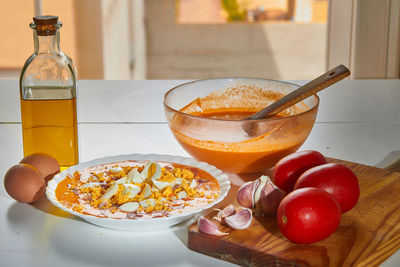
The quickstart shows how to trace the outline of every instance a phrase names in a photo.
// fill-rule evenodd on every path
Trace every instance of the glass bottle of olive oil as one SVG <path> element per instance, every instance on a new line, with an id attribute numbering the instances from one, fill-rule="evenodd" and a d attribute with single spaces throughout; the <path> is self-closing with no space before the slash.
<path id="1" fill-rule="evenodd" d="M 37 152 L 47 153 L 57 159 L 62 169 L 69 167 L 78 163 L 77 117 L 76 102 L 76 67 L 70 58 L 61 51 L 59 43 L 60 39 L 59 31 L 62 25 L 56 16 L 36 16 L 30 26 L 33 30 L 34 44 L 34 52 L 27 60 L 21 72 L 19 84 L 20 88 L 21 115 L 22 119 L 23 141 L 24 156 Z"/>

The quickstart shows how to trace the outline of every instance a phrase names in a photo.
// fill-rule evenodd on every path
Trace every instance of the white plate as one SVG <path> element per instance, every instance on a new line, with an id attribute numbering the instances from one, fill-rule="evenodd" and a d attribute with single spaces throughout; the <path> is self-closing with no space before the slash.
<path id="1" fill-rule="evenodd" d="M 213 206 L 226 197 L 230 188 L 230 183 L 227 175 L 215 167 L 204 162 L 199 162 L 193 159 L 178 156 L 151 154 L 132 154 L 128 155 L 123 155 L 100 158 L 88 162 L 84 162 L 69 168 L 54 176 L 52 180 L 50 180 L 46 188 L 46 196 L 54 205 L 67 212 L 77 216 L 93 224 L 104 227 L 122 230 L 136 231 L 160 229 L 168 227 L 182 222 L 189 219 L 200 212 Z M 118 162 L 127 160 L 140 161 L 160 161 L 181 164 L 198 168 L 207 172 L 217 180 L 221 189 L 219 196 L 215 201 L 206 206 L 193 211 L 168 217 L 141 219 L 124 219 L 102 218 L 91 215 L 87 215 L 76 212 L 62 205 L 57 199 L 55 194 L 55 190 L 59 182 L 65 179 L 67 175 L 86 168 L 106 163 Z"/>

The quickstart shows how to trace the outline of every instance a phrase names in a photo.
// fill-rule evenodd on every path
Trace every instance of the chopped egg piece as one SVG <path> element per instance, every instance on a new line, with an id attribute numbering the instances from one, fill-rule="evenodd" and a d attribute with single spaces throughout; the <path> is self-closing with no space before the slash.
<path id="1" fill-rule="evenodd" d="M 184 191 L 180 191 L 178 194 L 178 199 L 182 199 L 187 197 L 187 193 Z"/>
<path id="2" fill-rule="evenodd" d="M 113 196 L 118 192 L 118 188 L 119 188 L 118 184 L 116 184 L 114 183 L 104 194 L 101 198 L 102 199 L 109 199 Z"/>
<path id="3" fill-rule="evenodd" d="M 125 177 L 123 177 L 115 181 L 116 184 L 124 184 L 128 183 L 128 179 L 125 175 Z"/>
<path id="4" fill-rule="evenodd" d="M 173 181 L 173 185 L 178 185 L 182 184 L 182 180 L 184 179 L 181 178 L 176 178 L 174 182 Z"/>
<path id="5" fill-rule="evenodd" d="M 143 199 L 144 197 L 145 199 L 151 196 L 152 192 L 151 188 L 149 184 L 145 183 L 145 187 L 144 187 L 142 195 L 143 195 Z"/>
<path id="6" fill-rule="evenodd" d="M 197 182 L 193 179 L 191 183 L 190 182 L 190 187 L 193 189 L 197 187 Z"/>
<path id="7" fill-rule="evenodd" d="M 136 168 L 133 168 L 127 175 L 127 176 L 130 181 L 130 182 L 135 183 L 142 183 L 144 180 L 143 176 L 140 174 Z"/>
<path id="8" fill-rule="evenodd" d="M 130 184 L 123 184 L 123 193 L 124 195 L 128 195 L 130 198 L 134 198 L 141 190 L 142 189 L 138 186 Z"/>
<path id="9" fill-rule="evenodd" d="M 151 206 L 155 206 L 156 203 L 154 199 L 147 199 L 139 202 L 142 207 L 146 208 L 151 205 Z"/>
<path id="10" fill-rule="evenodd" d="M 163 190 L 162 195 L 163 196 L 167 198 L 169 198 L 172 194 L 173 192 L 171 186 L 168 186 Z"/>
<path id="11" fill-rule="evenodd" d="M 145 166 L 145 167 L 141 173 L 142 176 L 144 180 L 152 178 L 153 179 L 158 180 L 161 176 L 161 169 L 160 165 L 156 162 L 148 162 Z"/>
<path id="12" fill-rule="evenodd" d="M 123 204 L 118 208 L 123 211 L 130 212 L 136 211 L 139 207 L 139 203 L 137 202 L 128 202 L 124 204 Z"/>
<path id="13" fill-rule="evenodd" d="M 166 187 L 169 186 L 171 186 L 171 183 L 167 182 L 163 182 L 152 179 L 152 181 L 154 185 L 154 187 L 155 185 L 157 189 L 161 191 L 162 190 Z"/>
<path id="14" fill-rule="evenodd" d="M 91 188 L 100 186 L 100 183 L 98 182 L 90 182 L 92 183 L 88 183 L 81 186 L 81 188 Z"/>
<path id="15" fill-rule="evenodd" d="M 122 168 L 118 166 L 115 166 L 111 168 L 110 171 L 116 173 L 122 172 L 124 170 Z"/>

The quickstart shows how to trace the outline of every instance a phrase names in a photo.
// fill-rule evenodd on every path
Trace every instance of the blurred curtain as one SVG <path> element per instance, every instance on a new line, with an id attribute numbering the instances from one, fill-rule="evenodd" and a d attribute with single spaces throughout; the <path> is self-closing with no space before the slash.
<path id="1" fill-rule="evenodd" d="M 329 5 L 328 23 L 327 62 L 327 67 L 330 68 L 341 63 L 349 66 L 352 72 L 351 78 L 355 79 L 382 78 L 399 78 L 400 56 L 400 0 L 330 0 Z"/>

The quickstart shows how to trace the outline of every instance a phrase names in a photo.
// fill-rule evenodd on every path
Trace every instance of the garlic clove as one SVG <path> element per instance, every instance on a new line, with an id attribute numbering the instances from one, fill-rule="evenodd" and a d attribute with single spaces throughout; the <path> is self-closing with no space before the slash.
<path id="1" fill-rule="evenodd" d="M 237 195 L 237 200 L 240 205 L 246 208 L 253 208 L 255 204 L 255 198 L 254 200 L 255 192 L 256 190 L 260 181 L 257 178 L 257 180 L 244 183 L 239 189 Z"/>
<path id="2" fill-rule="evenodd" d="M 260 200 L 260 211 L 261 211 L 263 215 L 268 216 L 272 215 L 276 213 L 280 203 L 282 200 L 284 196 L 283 192 L 277 187 L 274 185 L 272 181 L 268 178 L 266 184 L 263 189 L 261 193 Z"/>
<path id="3" fill-rule="evenodd" d="M 233 205 L 231 204 L 229 205 L 222 210 L 222 212 L 221 212 L 224 217 L 230 216 L 236 213 L 236 211 Z"/>
<path id="4" fill-rule="evenodd" d="M 220 231 L 218 228 L 218 226 L 203 216 L 201 216 L 198 221 L 198 228 L 200 232 L 211 235 L 220 236 L 227 235 L 230 233 L 225 233 Z"/>
<path id="5" fill-rule="evenodd" d="M 267 181 L 269 178 L 268 176 L 262 175 L 258 180 L 259 182 L 255 191 L 254 195 L 254 199 L 255 205 L 252 207 L 255 208 L 255 214 L 257 215 L 261 215 L 261 210 L 260 203 L 261 193 L 267 183 Z"/>
<path id="6" fill-rule="evenodd" d="M 268 176 L 262 175 L 261 177 L 254 181 L 243 184 L 239 189 L 237 197 L 237 200 L 242 207 L 253 209 L 256 216 L 263 215 L 268 216 L 276 213 L 278 207 L 280 203 L 284 196 L 283 192 L 275 186 Z M 249 204 L 252 203 L 252 205 Z"/>
<path id="7" fill-rule="evenodd" d="M 223 218 L 229 216 L 230 216 L 236 213 L 236 211 L 233 205 L 232 204 L 228 205 L 228 206 L 221 210 L 220 209 L 216 209 L 218 212 L 217 216 L 213 217 L 215 219 L 221 222 L 222 222 Z"/>
<path id="8" fill-rule="evenodd" d="M 239 211 L 233 215 L 226 217 L 224 217 L 224 223 L 230 227 L 237 230 L 241 230 L 245 229 L 249 227 L 252 221 L 252 212 L 250 209 L 244 208 L 243 209 Z"/>

